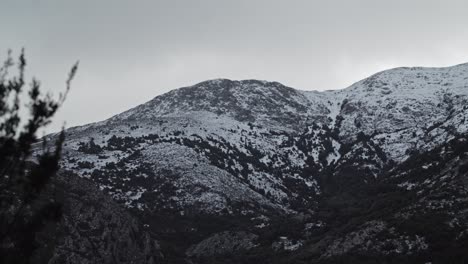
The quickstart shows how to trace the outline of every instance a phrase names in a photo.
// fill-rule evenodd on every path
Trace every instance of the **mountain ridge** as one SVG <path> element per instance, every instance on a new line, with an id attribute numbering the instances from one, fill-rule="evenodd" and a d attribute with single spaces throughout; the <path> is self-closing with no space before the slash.
<path id="1" fill-rule="evenodd" d="M 406 247 L 404 240 L 413 241 L 407 255 L 414 257 L 427 253 L 433 243 L 425 233 L 411 234 L 402 226 L 395 224 L 395 216 L 379 205 L 398 200 L 398 195 L 426 199 L 411 188 L 416 179 L 426 193 L 436 192 L 435 187 L 418 178 L 416 174 L 410 179 L 391 176 L 393 170 L 402 169 L 402 176 L 419 170 L 408 165 L 408 160 L 417 166 L 414 160 L 429 159 L 440 164 L 439 160 L 450 159 L 456 168 L 465 159 L 449 155 L 442 149 L 454 149 L 450 142 L 458 140 L 462 146 L 468 130 L 468 63 L 446 68 L 398 68 L 377 73 L 344 89 L 318 92 L 297 90 L 275 82 L 251 80 L 236 81 L 217 79 L 174 90 L 101 122 L 67 129 L 62 167 L 94 182 L 100 190 L 137 216 L 162 245 L 177 245 L 177 260 L 188 258 L 192 261 L 227 253 L 209 248 L 220 243 L 229 248 L 248 252 L 261 249 L 272 254 L 298 251 L 312 259 L 335 259 L 358 247 L 362 254 L 396 254 L 398 251 L 384 251 L 385 246 Z M 379 248 L 362 246 L 368 240 L 381 233 L 391 241 Z M 332 239 L 344 223 L 342 218 L 359 224 L 351 226 L 343 241 Z M 456 181 L 438 180 L 447 175 L 435 173 L 432 177 L 447 186 L 453 186 Z M 457 200 L 465 191 L 464 187 L 453 194 L 452 204 L 466 205 Z M 367 235 L 362 239 L 351 242 L 361 228 Z M 284 231 L 284 218 L 298 226 Z M 327 254 L 318 254 L 314 248 L 324 244 Z M 414 209 L 410 214 L 421 215 L 424 209 Z M 379 203 L 368 204 L 374 197 Z M 369 213 L 370 208 L 378 208 L 376 212 Z M 410 199 L 416 208 L 418 201 Z M 217 223 L 207 227 L 206 222 Z M 339 251 L 340 246 L 350 250 Z M 180 242 L 179 235 L 186 237 Z"/>
<path id="2" fill-rule="evenodd" d="M 380 71 L 354 83 L 344 88 L 331 89 L 325 90 L 310 90 L 298 89 L 285 85 L 280 82 L 276 81 L 259 80 L 255 79 L 249 79 L 237 80 L 226 78 L 216 78 L 203 81 L 190 86 L 186 86 L 172 90 L 156 96 L 152 99 L 144 103 L 139 104 L 119 114 L 114 115 L 104 120 L 91 123 L 87 124 L 79 125 L 68 128 L 68 129 L 72 129 L 87 126 L 93 124 L 97 124 L 102 122 L 108 120 L 132 110 L 148 103 L 161 96 L 171 93 L 180 89 L 184 89 L 197 87 L 202 84 L 214 82 L 224 81 L 235 82 L 249 82 L 251 81 L 265 84 L 269 83 L 293 89 L 299 92 L 307 94 L 310 93 L 314 94 L 337 93 L 355 87 L 359 84 L 370 78 L 377 76 L 381 74 L 390 72 L 398 70 L 408 70 L 412 71 L 419 70 L 451 70 L 464 67 L 468 67 L 468 62 L 466 63 L 462 63 L 451 66 L 441 67 L 429 67 L 425 66 L 407 67 L 408 66 L 401 67 L 397 67 Z"/>
<path id="3" fill-rule="evenodd" d="M 459 68 L 465 65 L 446 68 L 431 68 L 427 73 L 425 68 L 399 68 L 378 73 L 358 82 L 343 90 L 329 91 L 320 93 L 295 90 L 275 82 L 258 81 L 254 80 L 238 81 L 219 79 L 202 82 L 193 86 L 181 88 L 156 97 L 148 102 L 117 115 L 107 120 L 87 126 L 70 129 L 67 131 L 94 130 L 107 127 L 122 127 L 112 135 L 117 136 L 147 136 L 156 131 L 167 135 L 171 133 L 162 131 L 167 129 L 173 133 L 181 127 L 186 127 L 185 132 L 200 136 L 205 139 L 212 137 L 224 140 L 245 152 L 249 151 L 240 143 L 246 139 L 255 147 L 262 149 L 271 161 L 277 147 L 275 141 L 284 140 L 281 135 L 267 135 L 271 133 L 289 133 L 290 140 L 296 140 L 309 131 L 314 131 L 315 140 L 322 140 L 325 133 L 332 146 L 327 148 L 328 154 L 323 154 L 330 160 L 340 158 L 339 147 L 357 140 L 357 129 L 365 135 L 372 137 L 373 144 L 377 144 L 383 151 L 385 158 L 400 162 L 408 157 L 407 152 L 414 148 L 421 149 L 430 149 L 432 145 L 425 137 L 442 137 L 441 142 L 449 137 L 447 130 L 438 129 L 446 123 L 460 132 L 466 131 L 467 126 L 462 119 L 467 108 L 448 109 L 453 102 L 444 102 L 447 88 L 460 92 L 449 98 L 464 97 L 454 105 L 461 107 L 466 100 L 466 84 L 446 86 L 440 83 L 440 75 L 444 76 L 445 83 L 463 73 Z M 311 149 L 307 154 L 293 146 L 298 157 L 288 160 L 305 167 L 306 161 L 299 156 L 307 157 L 311 155 L 314 163 L 319 163 L 319 153 Z M 134 129 L 122 128 L 123 122 L 133 125 Z M 261 134 L 247 137 L 241 134 L 253 132 Z M 404 90 L 396 94 L 391 90 L 399 87 Z M 427 126 L 429 115 L 435 121 Z M 174 124 L 166 127 L 162 124 L 173 121 Z M 102 135 L 104 141 L 109 140 L 110 136 Z M 423 89 L 429 93 L 420 94 Z M 161 125 L 153 125 L 156 120 Z M 312 127 L 322 127 L 318 131 Z M 402 106 L 394 106 L 399 102 Z M 392 78 L 395 74 L 399 78 Z"/>

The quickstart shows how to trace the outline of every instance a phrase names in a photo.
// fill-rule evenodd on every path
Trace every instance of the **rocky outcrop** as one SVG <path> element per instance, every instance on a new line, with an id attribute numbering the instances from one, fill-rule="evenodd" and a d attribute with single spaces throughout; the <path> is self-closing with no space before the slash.
<path id="1" fill-rule="evenodd" d="M 59 264 L 67 263 L 71 264 L 116 263 L 146 263 L 151 264 L 160 263 L 163 257 L 158 243 L 142 225 L 123 208 L 117 204 L 110 198 L 97 189 L 94 184 L 75 175 L 64 173 L 59 178 L 56 184 L 57 192 L 62 194 L 63 199 L 63 219 L 59 225 L 53 257 L 48 263 Z"/>
<path id="2" fill-rule="evenodd" d="M 214 234 L 213 235 L 194 245 L 187 250 L 187 255 L 191 257 L 206 257 L 227 254 L 238 254 L 253 248 L 258 237 L 257 235 L 241 231 L 236 232 L 234 231 L 227 231 L 223 232 Z"/>

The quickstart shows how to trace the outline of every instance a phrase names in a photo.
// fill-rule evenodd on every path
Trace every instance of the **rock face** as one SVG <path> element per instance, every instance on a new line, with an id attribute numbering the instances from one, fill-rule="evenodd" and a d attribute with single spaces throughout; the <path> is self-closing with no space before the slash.
<path id="1" fill-rule="evenodd" d="M 146 263 L 151 264 L 158 263 L 163 259 L 158 242 L 140 225 L 136 219 L 101 192 L 90 182 L 72 175 L 62 175 L 56 184 L 58 190 L 64 198 L 63 207 L 63 219 L 58 228 L 57 236 L 54 254 L 49 263 L 90 263 Z"/>
<path id="2" fill-rule="evenodd" d="M 189 256 L 203 257 L 206 256 L 212 256 L 228 254 L 234 252 L 241 251 L 245 251 L 255 247 L 255 241 L 259 236 L 241 231 L 239 232 L 226 231 L 226 232 L 217 233 L 207 238 L 195 245 L 188 249 L 187 254 Z"/>
<path id="3" fill-rule="evenodd" d="M 466 180 L 468 176 L 468 142 L 466 135 L 455 138 L 430 151 L 413 155 L 407 160 L 386 173 L 385 178 L 377 182 L 380 187 L 370 188 L 373 193 L 363 196 L 373 200 L 367 201 L 361 200 L 355 208 L 367 208 L 357 214 L 351 214 L 352 218 L 342 222 L 345 226 L 334 225 L 333 236 L 321 236 L 321 242 L 312 244 L 304 250 L 308 256 L 320 255 L 318 263 L 338 263 L 345 260 L 358 263 L 371 263 L 378 260 L 385 260 L 390 262 L 415 263 L 457 263 L 466 258 L 465 249 L 468 245 L 468 201 Z M 363 190 L 369 191 L 368 187 Z"/>
<path id="4" fill-rule="evenodd" d="M 234 263 L 253 261 L 260 255 L 264 260 L 274 255 L 288 263 L 305 260 L 315 263 L 332 263 L 355 258 L 358 263 L 364 258 L 372 264 L 378 259 L 405 261 L 435 261 L 449 249 L 426 232 L 436 225 L 443 227 L 438 234 L 451 241 L 453 252 L 466 241 L 466 201 L 462 198 L 467 188 L 465 151 L 468 122 L 468 64 L 445 68 L 398 68 L 378 73 L 345 89 L 324 92 L 295 90 L 279 83 L 253 80 L 235 81 L 221 79 L 208 81 L 172 91 L 105 121 L 68 129 L 64 152 L 63 167 L 94 183 L 100 190 L 137 217 L 139 222 L 158 235 L 170 254 L 168 262 L 184 262 L 187 258 L 185 251 L 189 252 L 190 261 L 197 261 L 198 252 L 218 252 L 207 249 L 217 237 L 225 232 L 236 230 L 258 236 L 256 246 L 230 260 Z M 424 230 L 410 231 L 411 223 L 423 221 Z M 231 252 L 238 250 L 229 246 Z"/>

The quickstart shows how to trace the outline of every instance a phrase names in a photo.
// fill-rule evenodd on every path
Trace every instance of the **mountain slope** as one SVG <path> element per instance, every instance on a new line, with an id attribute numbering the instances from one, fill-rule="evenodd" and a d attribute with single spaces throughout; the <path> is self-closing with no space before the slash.
<path id="1" fill-rule="evenodd" d="M 59 222 L 50 223 L 45 222 L 42 230 L 35 235 L 35 242 L 39 244 L 32 257 L 31 263 L 70 264 L 81 263 L 85 264 L 106 263 L 138 263 L 153 264 L 162 262 L 164 257 L 160 249 L 160 244 L 153 234 L 126 210 L 117 204 L 109 197 L 100 191 L 94 183 L 67 172 L 62 171 L 52 179 L 47 188 L 41 193 L 38 201 L 47 200 L 60 201 L 62 216 Z"/>
<path id="2" fill-rule="evenodd" d="M 63 167 L 93 181 L 102 191 L 127 208 L 171 246 L 168 250 L 174 253 L 174 259 L 183 260 L 185 249 L 193 256 L 206 256 L 204 252 L 194 252 L 193 249 L 202 249 L 215 242 L 233 246 L 232 240 L 240 240 L 258 247 L 235 246 L 248 251 L 266 248 L 270 250 L 295 251 L 315 241 L 319 244 L 330 244 L 343 250 L 342 242 L 322 238 L 330 226 L 340 226 L 340 216 L 344 222 L 363 213 L 369 193 L 378 194 L 373 188 L 386 184 L 403 191 L 414 184 L 429 190 L 436 187 L 410 181 L 389 183 L 393 171 L 403 167 L 409 174 L 408 162 L 417 155 L 434 151 L 455 138 L 463 137 L 467 133 L 468 64 L 445 68 L 398 68 L 376 74 L 345 89 L 321 92 L 296 90 L 278 83 L 252 80 L 236 81 L 221 79 L 208 81 L 169 92 L 141 105 L 101 122 L 68 129 L 64 152 Z M 389 229 L 387 222 L 378 217 L 368 224 L 362 223 L 362 229 L 371 228 L 372 235 Z M 284 218 L 308 229 L 281 231 L 281 224 Z M 339 254 L 330 245 L 325 254 L 315 257 L 331 259 Z M 423 238 L 401 236 L 397 239 L 415 240 L 423 248 Z M 234 229 L 243 232 L 225 232 Z M 182 234 L 187 239 L 179 241 Z M 216 223 L 207 226 L 206 221 Z"/>

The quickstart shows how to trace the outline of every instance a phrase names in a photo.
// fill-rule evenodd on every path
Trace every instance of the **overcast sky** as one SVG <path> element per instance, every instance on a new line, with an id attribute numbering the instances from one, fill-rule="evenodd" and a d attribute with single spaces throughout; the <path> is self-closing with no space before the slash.
<path id="1" fill-rule="evenodd" d="M 67 72 L 75 60 L 80 60 L 80 68 L 67 101 L 48 131 L 57 131 L 66 119 L 67 127 L 102 120 L 151 99 L 155 96 L 176 88 L 215 78 L 272 80 L 296 88 L 306 90 L 340 89 L 381 70 L 401 66 L 447 66 L 468 62 L 468 0 L 344 0 L 340 1 L 248 0 L 169 0 L 165 1 L 113 0 L 29 0 L 0 0 L 0 51 L 3 59 L 9 47 L 17 52 L 25 46 L 29 64 L 28 73 L 41 79 L 44 87 L 56 94 L 63 90 Z"/>

